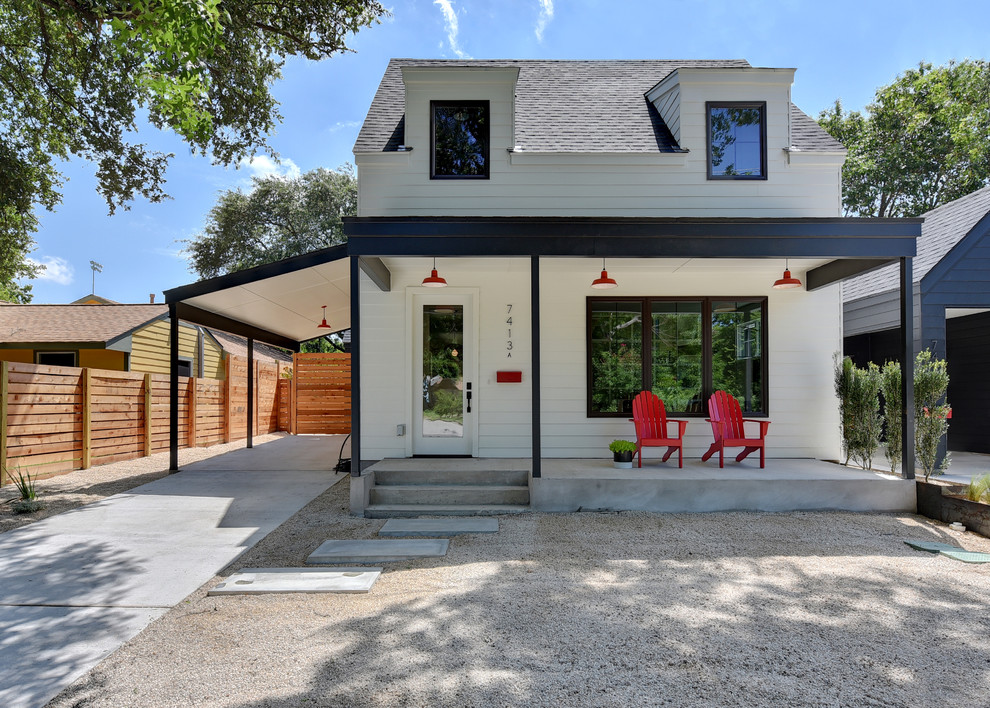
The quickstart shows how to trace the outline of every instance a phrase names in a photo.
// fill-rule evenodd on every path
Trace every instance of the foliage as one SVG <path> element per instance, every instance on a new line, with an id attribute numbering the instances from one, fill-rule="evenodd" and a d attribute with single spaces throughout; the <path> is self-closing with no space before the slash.
<path id="1" fill-rule="evenodd" d="M 463 419 L 463 402 L 462 391 L 455 389 L 434 389 L 431 393 L 431 400 L 429 404 L 424 406 L 423 416 L 430 420 L 440 420 L 461 423 Z"/>
<path id="2" fill-rule="evenodd" d="M 609 445 L 609 450 L 614 453 L 632 452 L 636 452 L 636 444 L 630 441 L 617 439 L 612 441 Z"/>
<path id="3" fill-rule="evenodd" d="M 302 353 L 344 353 L 343 341 L 333 336 L 326 336 L 303 342 L 300 349 Z"/>
<path id="4" fill-rule="evenodd" d="M 901 371 L 899 362 L 887 362 L 881 370 L 880 379 L 880 386 L 884 401 L 884 415 L 886 434 L 886 456 L 891 468 L 891 473 L 896 474 L 901 462 L 903 454 L 902 432 L 902 423 L 903 405 L 901 393 Z"/>
<path id="5" fill-rule="evenodd" d="M 949 407 L 945 400 L 949 379 L 945 360 L 934 358 L 932 352 L 926 348 L 916 356 L 914 377 L 916 453 L 924 472 L 926 481 L 933 475 L 937 476 L 944 473 L 950 462 L 949 453 L 938 467 L 939 445 L 943 437 L 947 434 Z"/>
<path id="6" fill-rule="evenodd" d="M 968 500 L 977 502 L 984 501 L 990 502 L 990 474 L 985 474 L 979 477 L 976 476 L 972 477 L 966 488 L 964 495 Z"/>
<path id="7" fill-rule="evenodd" d="M 592 377 L 592 410 L 599 412 L 621 412 L 624 401 L 630 401 L 643 387 L 642 338 L 641 315 L 637 312 L 618 310 L 614 312 L 592 312 L 591 355 Z"/>
<path id="8" fill-rule="evenodd" d="M 847 465 L 850 458 L 854 459 L 865 469 L 872 469 L 872 459 L 879 446 L 883 420 L 880 414 L 881 371 L 876 364 L 871 363 L 864 369 L 856 367 L 848 356 L 840 360 L 835 356 L 835 390 L 840 402 L 840 411 L 843 445 Z"/>
<path id="9" fill-rule="evenodd" d="M 245 192 L 239 189 L 222 192 L 207 217 L 203 232 L 185 242 L 191 261 L 191 269 L 202 278 L 209 278 L 325 248 L 343 242 L 342 217 L 357 214 L 357 182 L 352 165 L 345 165 L 334 171 L 319 168 L 295 178 L 273 176 L 254 178 L 252 190 Z"/>
<path id="10" fill-rule="evenodd" d="M 110 2 L 66 0 L 0 0 L 0 255 L 0 283 L 9 289 L 12 277 L 31 276 L 28 258 L 38 226 L 37 207 L 53 210 L 61 200 L 61 163 L 77 156 L 95 164 L 98 191 L 112 213 L 139 195 L 155 203 L 165 199 L 165 171 L 169 157 L 133 140 L 139 115 L 159 129 L 175 132 L 194 152 L 210 156 L 221 165 L 235 164 L 258 151 L 271 152 L 265 138 L 281 118 L 270 90 L 289 55 L 317 61 L 345 51 L 348 37 L 387 13 L 378 0 L 285 0 L 265 4 L 240 0 L 117 0 Z"/>
<path id="11" fill-rule="evenodd" d="M 20 500 L 29 501 L 33 501 L 37 499 L 35 481 L 29 473 L 25 474 L 19 467 L 15 467 L 12 475 L 9 469 L 4 468 L 4 472 L 8 479 L 12 480 L 20 496 Z"/>
<path id="12" fill-rule="evenodd" d="M 936 67 L 924 62 L 900 75 L 893 83 L 879 89 L 865 113 L 844 110 L 840 101 L 819 115 L 818 123 L 849 150 L 843 170 L 843 201 L 846 215 L 883 217 L 916 216 L 974 191 L 990 183 L 990 64 L 983 60 L 967 60 Z"/>

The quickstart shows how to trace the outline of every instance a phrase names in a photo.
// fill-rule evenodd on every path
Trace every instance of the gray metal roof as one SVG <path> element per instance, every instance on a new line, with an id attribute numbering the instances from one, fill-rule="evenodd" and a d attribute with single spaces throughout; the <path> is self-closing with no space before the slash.
<path id="1" fill-rule="evenodd" d="M 487 68 L 518 68 L 519 74 L 516 86 L 515 143 L 524 150 L 558 152 L 619 152 L 648 153 L 673 151 L 678 147 L 667 127 L 644 94 L 677 68 L 745 68 L 751 66 L 744 60 L 434 60 L 392 59 L 389 63 L 354 146 L 354 153 L 394 152 L 404 141 L 404 87 L 401 74 L 402 67 Z M 809 117 L 792 105 L 792 148 L 811 151 L 845 149 Z"/>
<path id="2" fill-rule="evenodd" d="M 969 233 L 980 220 L 990 212 L 990 186 L 984 188 L 923 214 L 922 234 L 917 241 L 917 255 L 913 261 L 913 282 L 918 283 Z M 847 302 L 900 288 L 899 265 L 893 264 L 847 280 L 843 284 L 843 299 Z"/>

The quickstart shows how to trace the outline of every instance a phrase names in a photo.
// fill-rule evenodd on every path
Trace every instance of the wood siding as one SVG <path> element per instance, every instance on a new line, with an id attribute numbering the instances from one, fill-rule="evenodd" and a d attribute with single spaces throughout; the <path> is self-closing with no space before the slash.
<path id="1" fill-rule="evenodd" d="M 156 321 L 132 334 L 131 371 L 162 374 L 169 374 L 169 321 L 165 319 Z M 223 378 L 223 352 L 212 338 L 202 335 L 195 327 L 179 324 L 179 357 L 191 360 L 194 375 L 205 378 Z M 203 371 L 199 370 L 201 340 L 203 344 Z"/>
<path id="2" fill-rule="evenodd" d="M 965 451 L 990 454 L 990 437 L 986 420 L 986 406 L 990 396 L 990 376 L 986 375 L 990 367 L 990 312 L 947 320 L 947 361 L 950 380 L 947 398 L 953 409 L 953 417 L 950 423 L 948 437 L 948 449 L 954 451 Z"/>
<path id="3" fill-rule="evenodd" d="M 294 434 L 347 434 L 351 431 L 350 354 L 335 353 L 331 354 L 294 354 L 293 359 L 292 403 L 295 409 L 295 418 L 291 430 Z"/>

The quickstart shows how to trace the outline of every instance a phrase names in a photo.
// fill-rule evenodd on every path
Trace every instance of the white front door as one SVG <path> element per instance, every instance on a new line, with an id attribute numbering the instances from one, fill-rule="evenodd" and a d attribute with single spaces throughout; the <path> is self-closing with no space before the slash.
<path id="1" fill-rule="evenodd" d="M 473 294 L 467 293 L 452 293 L 444 291 L 413 295 L 412 320 L 413 375 L 412 452 L 417 455 L 470 455 L 474 453 L 476 424 L 477 361 L 478 357 Z"/>

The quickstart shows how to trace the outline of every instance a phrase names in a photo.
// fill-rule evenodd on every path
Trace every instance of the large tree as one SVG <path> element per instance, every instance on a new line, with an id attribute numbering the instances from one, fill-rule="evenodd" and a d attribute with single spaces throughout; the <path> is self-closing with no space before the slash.
<path id="1" fill-rule="evenodd" d="M 208 214 L 203 231 L 185 243 L 191 259 L 190 268 L 202 278 L 212 277 L 298 255 L 344 242 L 341 217 L 355 215 L 357 206 L 357 184 L 352 166 L 346 165 L 334 171 L 319 168 L 295 178 L 272 176 L 253 179 L 253 187 L 248 192 L 238 189 L 221 192 L 215 205 Z"/>
<path id="2" fill-rule="evenodd" d="M 967 60 L 938 67 L 923 63 L 901 75 L 890 85 L 880 88 L 865 112 L 845 111 L 840 102 L 819 115 L 819 124 L 849 149 L 843 172 L 843 200 L 845 212 L 851 215 L 884 217 L 915 216 L 990 184 L 990 64 L 982 60 Z"/>
<path id="3" fill-rule="evenodd" d="M 164 175 L 169 157 L 133 140 L 138 117 L 176 133 L 195 151 L 226 165 L 269 148 L 265 138 L 281 117 L 269 87 L 280 77 L 285 57 L 297 55 L 316 61 L 346 50 L 348 35 L 373 23 L 386 12 L 378 0 L 274 0 L 260 4 L 251 0 L 0 0 L 0 253 L 0 285 L 8 292 L 19 292 L 12 278 L 31 274 L 27 255 L 33 246 L 38 206 L 52 210 L 60 201 L 63 178 L 57 164 L 74 156 L 94 162 L 99 191 L 112 213 L 139 195 L 155 203 L 165 198 Z"/>

